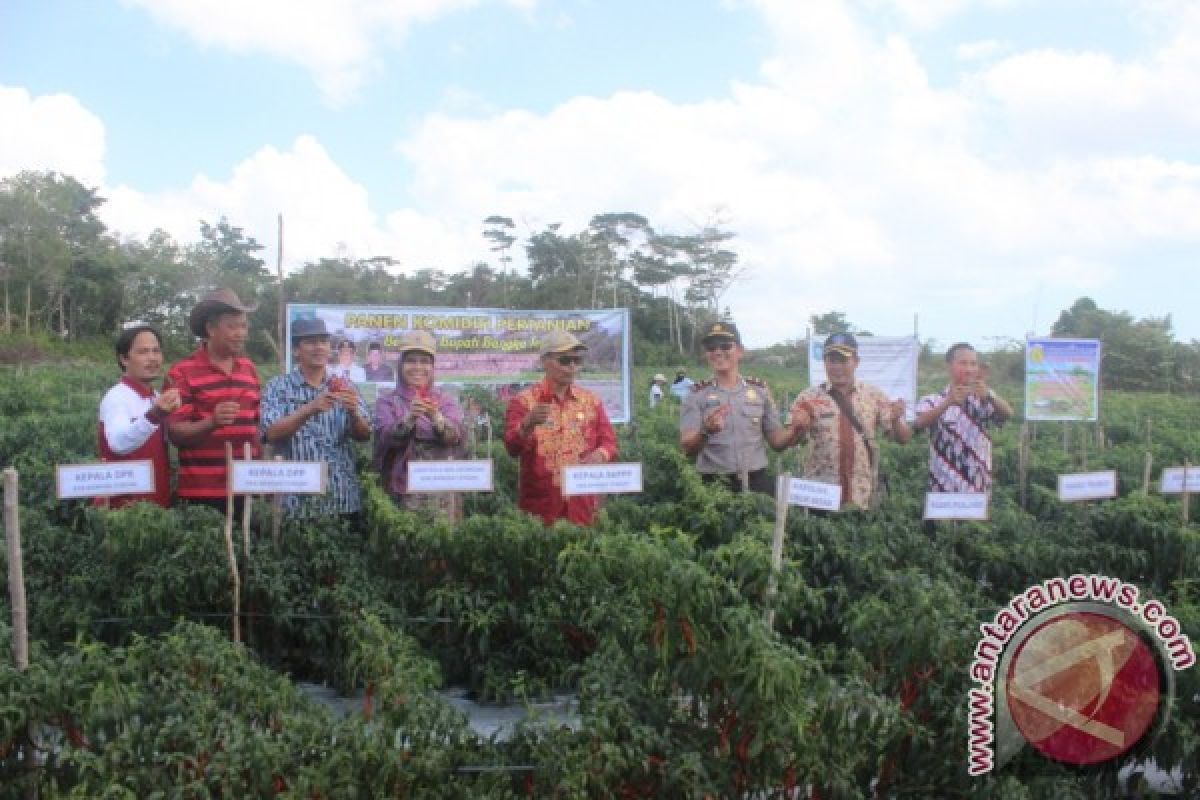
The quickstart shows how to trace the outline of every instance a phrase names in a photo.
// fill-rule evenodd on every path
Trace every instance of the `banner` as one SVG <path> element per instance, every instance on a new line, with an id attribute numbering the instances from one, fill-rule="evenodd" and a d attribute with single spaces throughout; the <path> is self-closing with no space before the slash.
<path id="1" fill-rule="evenodd" d="M 1025 419 L 1030 420 L 1077 420 L 1096 421 L 1099 414 L 1099 375 L 1101 351 L 1101 341 L 1091 339 L 1073 339 L 1044 338 L 1026 340 L 1025 377 Z"/>
<path id="2" fill-rule="evenodd" d="M 918 340 L 914 337 L 862 337 L 856 337 L 860 362 L 855 373 L 856 380 L 878 387 L 892 400 L 903 398 L 906 404 L 906 418 L 911 421 L 915 417 L 917 364 L 920 350 Z M 823 358 L 823 338 L 819 340 L 809 337 L 809 386 L 816 386 L 827 381 Z"/>
<path id="3" fill-rule="evenodd" d="M 413 329 L 429 332 L 436 341 L 435 383 L 453 392 L 467 386 L 491 387 L 502 401 L 542 378 L 538 353 L 545 333 L 559 328 L 575 334 L 589 348 L 576 382 L 600 396 L 613 423 L 629 422 L 631 414 L 630 390 L 631 341 L 628 309 L 574 310 L 556 311 L 429 307 L 287 304 L 287 337 L 290 342 L 292 322 L 302 318 L 321 318 L 332 335 L 331 369 L 353 380 L 370 406 L 379 395 L 395 389 L 400 335 Z M 287 348 L 287 370 L 292 369 L 291 347 Z"/>

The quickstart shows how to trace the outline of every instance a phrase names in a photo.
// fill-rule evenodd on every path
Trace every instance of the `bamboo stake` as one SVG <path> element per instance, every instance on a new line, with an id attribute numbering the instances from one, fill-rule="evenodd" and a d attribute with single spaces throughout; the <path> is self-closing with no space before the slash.
<path id="1" fill-rule="evenodd" d="M 225 442 L 225 451 L 227 481 L 226 494 L 226 515 L 224 529 L 224 535 L 230 570 L 233 608 L 232 617 L 232 638 L 235 643 L 241 643 L 240 620 L 240 582 L 232 533 L 234 512 L 234 500 L 232 488 L 232 446 L 231 442 Z"/>
<path id="2" fill-rule="evenodd" d="M 272 516 L 272 540 L 274 548 L 278 552 L 281 547 L 282 496 L 278 493 L 273 495 L 271 500 Z M 282 456 L 276 454 L 272 459 L 277 462 L 282 461 Z"/>
<path id="3" fill-rule="evenodd" d="M 250 525 L 252 513 L 253 495 L 244 495 L 242 527 L 245 567 L 248 577 L 251 568 L 250 545 Z M 246 622 L 246 641 L 253 641 L 253 614 L 248 614 Z M 248 442 L 243 442 L 243 457 L 245 461 L 252 461 L 252 445 Z M 255 609 L 250 607 L 247 612 L 251 612 Z"/>
<path id="4" fill-rule="evenodd" d="M 791 478 L 791 474 L 786 472 L 777 477 L 774 538 L 772 543 L 771 570 L 768 580 L 766 622 L 769 628 L 773 629 L 775 614 L 775 602 L 778 589 L 778 576 L 782 567 L 782 553 L 788 509 L 788 496 Z"/>
<path id="5" fill-rule="evenodd" d="M 1028 466 L 1030 453 L 1030 431 L 1028 422 L 1023 422 L 1019 434 L 1018 457 L 1018 470 L 1019 498 L 1020 506 L 1023 510 L 1027 509 Z"/>
<path id="6" fill-rule="evenodd" d="M 1149 494 L 1151 481 L 1153 460 L 1153 454 L 1148 450 L 1145 454 L 1143 477 L 1143 494 Z"/>
<path id="7" fill-rule="evenodd" d="M 3 497 L 4 519 L 8 564 L 8 581 L 13 628 L 12 641 L 14 664 L 18 672 L 26 672 L 29 666 L 26 594 L 23 572 L 23 560 L 19 521 L 19 506 L 18 473 L 14 468 L 10 467 L 3 470 Z M 27 778 L 23 793 L 25 800 L 37 800 L 39 793 L 36 774 L 37 768 L 37 749 L 34 745 L 36 729 L 32 722 L 26 726 L 22 756 Z"/>
<path id="8" fill-rule="evenodd" d="M 1189 461 L 1185 461 L 1183 477 L 1182 510 L 1182 521 L 1185 526 L 1189 524 L 1190 506 L 1189 475 L 1191 466 Z"/>
<path id="9" fill-rule="evenodd" d="M 278 351 L 280 372 L 284 373 L 286 366 L 286 349 L 285 344 L 287 340 L 285 327 L 285 317 L 286 311 L 282 260 L 283 262 L 283 222 L 282 213 L 277 214 L 278 226 L 277 259 L 278 294 L 278 309 L 277 326 L 278 340 L 280 344 Z"/>

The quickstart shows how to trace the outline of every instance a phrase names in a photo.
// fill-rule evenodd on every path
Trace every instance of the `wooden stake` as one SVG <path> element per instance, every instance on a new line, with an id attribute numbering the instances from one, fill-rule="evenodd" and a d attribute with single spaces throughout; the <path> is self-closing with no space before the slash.
<path id="1" fill-rule="evenodd" d="M 277 256 L 278 302 L 277 330 L 279 346 L 278 352 L 280 373 L 284 373 L 286 369 L 286 348 L 287 344 L 285 318 L 286 312 L 282 260 L 283 262 L 283 219 L 280 212 L 277 216 L 278 224 Z"/>
<path id="2" fill-rule="evenodd" d="M 3 471 L 4 497 L 4 519 L 8 559 L 8 578 L 13 630 L 13 651 L 15 667 L 22 672 L 28 668 L 28 648 L 27 613 L 19 521 L 18 474 L 14 468 L 10 467 Z"/>
<path id="3" fill-rule="evenodd" d="M 240 582 L 232 533 L 234 512 L 234 498 L 232 488 L 232 475 L 233 467 L 232 444 L 226 441 L 225 450 L 227 482 L 226 495 L 226 516 L 224 530 L 224 535 L 230 570 L 233 608 L 232 617 L 232 638 L 235 643 L 241 643 L 240 620 Z"/>
<path id="4" fill-rule="evenodd" d="M 775 525 L 771 559 L 771 570 L 768 581 L 766 622 L 769 628 L 773 628 L 775 615 L 775 603 L 778 590 L 778 576 L 782 567 L 782 554 L 788 509 L 788 496 L 791 478 L 791 474 L 786 472 L 777 477 L 775 513 Z"/>
<path id="5" fill-rule="evenodd" d="M 19 497 L 18 474 L 14 468 L 9 467 L 3 470 L 3 501 L 5 536 L 7 545 L 8 577 L 13 633 L 12 647 L 15 666 L 19 673 L 27 671 L 29 666 L 29 655 L 26 596 L 23 572 L 23 559 L 19 520 Z M 26 727 L 22 755 L 23 765 L 27 774 L 23 795 L 26 800 L 37 800 L 39 793 L 37 779 L 37 749 L 34 745 L 37 728 L 31 723 Z"/>
<path id="6" fill-rule="evenodd" d="M 1150 488 L 1152 472 L 1153 458 L 1152 452 L 1148 451 L 1145 454 L 1145 458 L 1143 476 L 1143 494 L 1150 494 Z"/>

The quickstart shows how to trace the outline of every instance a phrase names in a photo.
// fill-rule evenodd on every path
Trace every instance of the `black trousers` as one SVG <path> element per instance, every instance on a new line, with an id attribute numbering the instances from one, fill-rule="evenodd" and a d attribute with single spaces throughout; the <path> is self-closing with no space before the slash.
<path id="1" fill-rule="evenodd" d="M 774 498 L 775 494 L 774 478 L 764 468 L 747 473 L 749 490 Z M 702 482 L 713 484 L 720 483 L 736 493 L 740 493 L 742 489 L 741 482 L 737 473 L 720 474 L 710 473 L 701 473 Z"/>

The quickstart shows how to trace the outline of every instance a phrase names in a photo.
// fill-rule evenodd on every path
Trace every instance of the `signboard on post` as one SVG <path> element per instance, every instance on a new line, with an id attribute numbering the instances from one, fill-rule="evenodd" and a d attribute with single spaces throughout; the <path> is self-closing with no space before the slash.
<path id="1" fill-rule="evenodd" d="M 1096 421 L 1099 417 L 1099 394 L 1101 341 L 1092 339 L 1039 338 L 1026 340 L 1025 376 L 1025 416 L 1027 420 L 1075 420 Z"/>
<path id="2" fill-rule="evenodd" d="M 153 494 L 155 490 L 154 470 L 151 460 L 105 462 L 90 464 L 56 465 L 56 492 L 58 500 L 129 495 Z"/>
<path id="3" fill-rule="evenodd" d="M 643 491 L 642 472 L 641 462 L 615 463 L 592 465 L 575 465 L 563 467 L 561 484 L 563 496 L 630 493 L 639 493 Z"/>
<path id="4" fill-rule="evenodd" d="M 923 516 L 924 520 L 962 520 L 985 521 L 989 519 L 990 492 L 945 493 L 939 492 L 927 492 Z"/>
<path id="5" fill-rule="evenodd" d="M 1060 500 L 1067 502 L 1111 498 L 1117 496 L 1117 470 L 1084 473 L 1064 474 L 1058 476 L 1058 495 Z"/>
<path id="6" fill-rule="evenodd" d="M 627 423 L 631 417 L 631 338 L 629 309 L 557 310 L 519 310 L 484 308 L 287 304 L 287 337 L 295 319 L 321 318 L 334 338 L 334 355 L 329 369 L 354 381 L 369 405 L 395 388 L 400 336 L 417 329 L 432 334 L 437 347 L 436 366 L 438 385 L 454 391 L 471 386 L 488 387 L 503 401 L 527 385 L 542 379 L 538 351 L 547 332 L 564 329 L 578 337 L 589 349 L 575 382 L 599 395 L 612 422 Z M 289 348 L 286 369 L 293 367 Z"/>
<path id="7" fill-rule="evenodd" d="M 459 492 L 489 492 L 493 490 L 493 463 L 491 459 L 471 460 L 417 461 L 409 461 L 408 469 L 407 492 L 414 493 Z"/>
<path id="8" fill-rule="evenodd" d="M 890 400 L 903 399 L 906 405 L 906 417 L 911 421 L 914 417 L 916 401 L 916 379 L 918 358 L 920 350 L 919 341 L 913 336 L 896 337 L 862 336 L 856 338 L 860 363 L 856 371 L 856 379 L 874 385 L 883 391 Z M 810 386 L 816 386 L 826 381 L 823 353 L 823 341 L 810 337 L 808 357 Z"/>
<path id="9" fill-rule="evenodd" d="M 1164 494 L 1171 493 L 1200 493 L 1200 467 L 1173 467 L 1163 469 L 1160 479 L 1160 492 Z M 1185 470 L 1186 472 L 1186 485 L 1185 482 Z"/>
<path id="10" fill-rule="evenodd" d="M 788 504 L 806 508 L 837 512 L 841 506 L 841 485 L 796 478 L 791 478 L 788 489 Z"/>
<path id="11" fill-rule="evenodd" d="M 256 461 L 234 460 L 230 466 L 229 478 L 232 494 L 322 494 L 326 491 L 327 479 L 327 462 L 285 461 Z"/>

